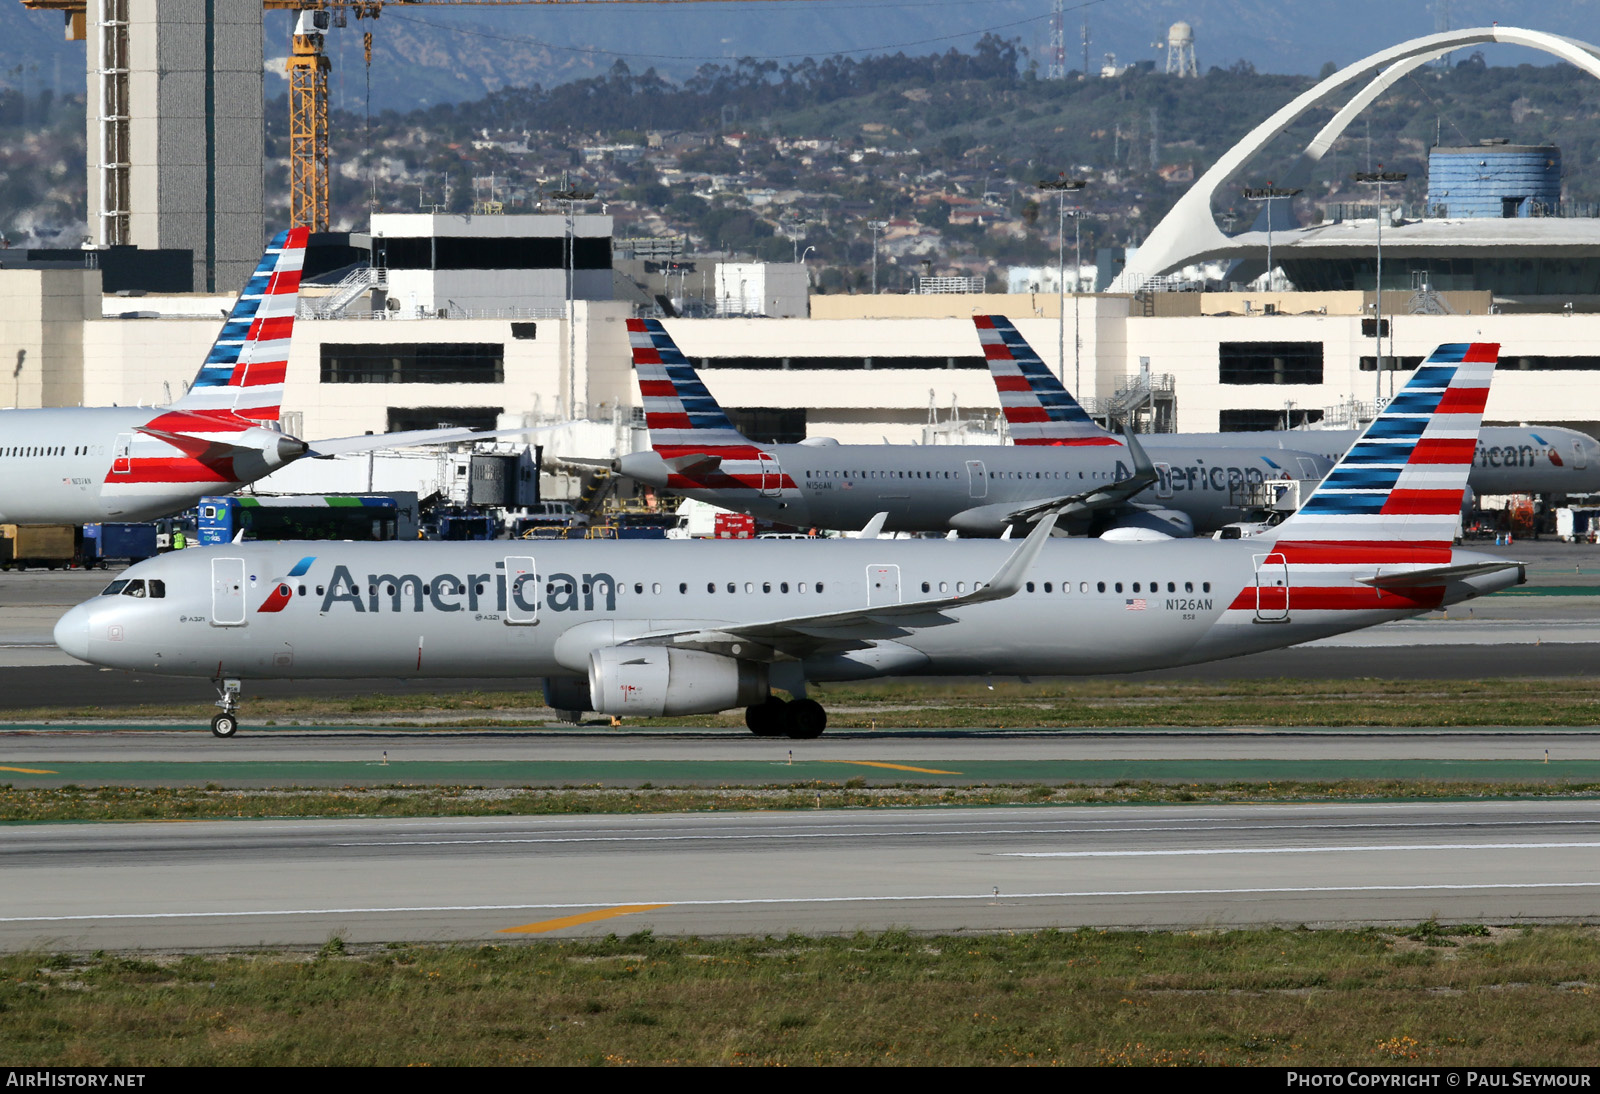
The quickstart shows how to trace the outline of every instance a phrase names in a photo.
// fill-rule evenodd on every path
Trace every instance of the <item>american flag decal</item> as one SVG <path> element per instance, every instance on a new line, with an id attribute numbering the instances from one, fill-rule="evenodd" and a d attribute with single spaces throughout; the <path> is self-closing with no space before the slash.
<path id="1" fill-rule="evenodd" d="M 1147 609 L 1147 598 L 1130 598 L 1125 600 L 1126 610 L 1131 611 L 1143 611 Z"/>

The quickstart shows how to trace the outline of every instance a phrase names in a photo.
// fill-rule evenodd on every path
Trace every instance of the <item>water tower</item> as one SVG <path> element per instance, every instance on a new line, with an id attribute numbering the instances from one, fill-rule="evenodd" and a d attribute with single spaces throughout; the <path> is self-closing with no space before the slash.
<path id="1" fill-rule="evenodd" d="M 1169 29 L 1166 53 L 1166 74 L 1182 77 L 1198 77 L 1197 64 L 1194 51 L 1194 34 L 1192 26 L 1186 22 L 1176 22 Z"/>

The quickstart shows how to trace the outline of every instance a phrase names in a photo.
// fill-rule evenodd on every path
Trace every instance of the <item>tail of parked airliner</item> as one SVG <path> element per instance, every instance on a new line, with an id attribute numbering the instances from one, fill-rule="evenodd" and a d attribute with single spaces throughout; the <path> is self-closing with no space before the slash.
<path id="1" fill-rule="evenodd" d="M 635 372 L 640 389 L 652 446 L 664 458 L 707 452 L 728 455 L 723 449 L 751 449 L 753 442 L 737 431 L 658 319 L 629 319 L 627 323 Z"/>
<path id="2" fill-rule="evenodd" d="M 973 316 L 1014 445 L 1090 446 L 1095 445 L 1120 445 L 1122 441 L 1096 424 L 1004 315 Z"/>
<path id="3" fill-rule="evenodd" d="M 289 350 L 309 229 L 299 226 L 277 235 L 269 244 L 259 264 L 238 297 L 226 321 L 189 391 L 171 405 L 171 409 L 212 418 L 240 418 L 255 422 L 279 420 Z"/>
<path id="4" fill-rule="evenodd" d="M 1278 547 L 1395 545 L 1433 554 L 1448 561 L 1500 346 L 1490 343 L 1440 345 L 1370 425 L 1298 511 L 1275 530 Z"/>

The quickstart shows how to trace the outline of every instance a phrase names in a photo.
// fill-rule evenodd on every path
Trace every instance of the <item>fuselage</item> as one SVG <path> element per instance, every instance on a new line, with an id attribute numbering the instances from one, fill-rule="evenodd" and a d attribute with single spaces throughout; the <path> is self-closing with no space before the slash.
<path id="1" fill-rule="evenodd" d="M 1131 477 L 1135 467 L 1122 444 L 1071 446 L 930 446 L 813 444 L 758 446 L 763 458 L 735 476 L 722 471 L 684 473 L 672 470 L 655 452 L 634 453 L 621 459 L 621 473 L 699 500 L 791 525 L 838 529 L 861 529 L 879 512 L 887 513 L 886 531 L 945 531 L 962 525 L 959 515 L 978 510 L 996 512 L 992 535 L 1009 523 L 998 515 L 1002 507 L 1087 493 Z M 1288 478 L 1321 480 L 1333 463 L 1324 456 L 1265 443 L 1250 448 L 1189 446 L 1155 437 L 1141 438 L 1157 470 L 1157 482 L 1137 497 L 1134 504 L 1183 513 L 1202 534 L 1239 519 L 1253 488 L 1269 480 Z"/>
<path id="2" fill-rule="evenodd" d="M 62 649 L 94 664 L 170 675 L 225 678 L 502 676 L 581 678 L 593 651 L 652 634 L 804 618 L 896 602 L 938 602 L 988 582 L 1017 546 L 1014 542 L 843 540 L 822 542 L 555 542 L 538 544 L 281 542 L 194 549 L 135 564 L 118 579 L 131 583 L 71 609 L 55 630 Z M 1491 574 L 1399 591 L 1362 586 L 1358 577 L 1394 568 L 1392 548 L 1381 567 L 1357 551 L 1347 559 L 1302 566 L 1274 555 L 1270 541 L 1179 541 L 1133 544 L 1057 538 L 1046 543 L 1021 592 L 1002 600 L 950 609 L 948 619 L 890 627 L 847 650 L 821 652 L 801 666 L 808 680 L 958 673 L 1076 674 L 1122 672 L 1196 663 L 1281 647 L 1416 614 L 1516 583 L 1514 564 Z M 1485 560 L 1456 550 L 1444 561 Z"/>
<path id="3" fill-rule="evenodd" d="M 1533 494 L 1582 494 L 1600 492 L 1600 440 L 1566 427 L 1535 425 L 1531 426 L 1486 426 L 1481 429 L 1468 480 L 1469 486 L 1476 495 Z M 1230 447 L 1270 443 L 1274 437 L 1289 447 L 1336 461 L 1360 435 L 1356 430 L 1299 429 L 1275 432 L 1167 435 L 1180 436 L 1193 448 Z M 1153 455 L 1161 443 L 1158 435 L 1141 439 Z"/>
<path id="4" fill-rule="evenodd" d="M 105 521 L 144 521 L 183 510 L 205 494 L 230 492 L 271 472 L 294 457 L 293 440 L 260 425 L 241 426 L 233 434 L 236 443 L 257 446 L 249 450 L 234 450 L 219 459 L 197 449 L 188 453 L 142 430 L 174 416 L 167 408 L 110 408 L 0 409 L 0 523 L 39 524 L 78 524 Z"/>

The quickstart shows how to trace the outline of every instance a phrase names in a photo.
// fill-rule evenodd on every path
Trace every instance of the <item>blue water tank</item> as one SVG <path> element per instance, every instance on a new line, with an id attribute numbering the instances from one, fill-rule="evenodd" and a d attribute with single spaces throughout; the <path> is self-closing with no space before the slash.
<path id="1" fill-rule="evenodd" d="M 1470 147 L 1434 147 L 1429 154 L 1428 216 L 1432 217 L 1502 218 L 1554 214 L 1559 204 L 1561 189 L 1561 154 L 1557 146 L 1523 146 L 1492 140 Z"/>

